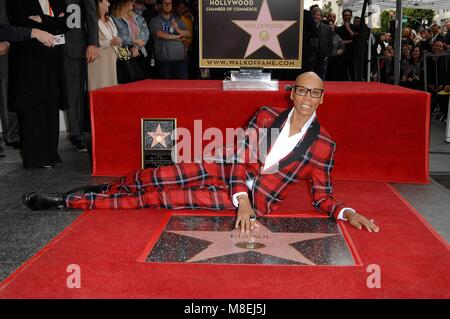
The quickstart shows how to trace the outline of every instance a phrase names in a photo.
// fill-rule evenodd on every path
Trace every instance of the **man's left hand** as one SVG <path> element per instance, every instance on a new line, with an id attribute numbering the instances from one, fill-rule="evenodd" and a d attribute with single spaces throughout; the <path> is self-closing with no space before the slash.
<path id="1" fill-rule="evenodd" d="M 41 24 L 43 22 L 41 17 L 38 15 L 33 15 L 35 16 L 31 16 L 27 17 L 31 20 L 32 20 L 37 23 Z"/>
<path id="2" fill-rule="evenodd" d="M 95 61 L 98 58 L 99 54 L 99 49 L 97 46 L 93 45 L 88 45 L 86 49 L 86 55 L 87 63 L 91 63 Z"/>
<path id="3" fill-rule="evenodd" d="M 373 220 L 369 220 L 364 216 L 357 213 L 350 212 L 346 211 L 344 214 L 344 218 L 348 219 L 348 221 L 351 225 L 360 230 L 364 227 L 370 232 L 379 232 L 380 228 L 375 224 Z"/>

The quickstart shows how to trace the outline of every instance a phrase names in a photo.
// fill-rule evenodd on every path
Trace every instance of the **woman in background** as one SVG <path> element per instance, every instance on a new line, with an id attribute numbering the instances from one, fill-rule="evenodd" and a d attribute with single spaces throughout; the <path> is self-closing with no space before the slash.
<path id="1" fill-rule="evenodd" d="M 62 105 L 61 68 L 61 49 L 60 45 L 47 47 L 42 45 L 37 39 L 27 41 L 12 43 L 10 48 L 9 65 L 9 110 L 17 111 L 19 122 L 22 145 L 22 154 L 23 164 L 26 169 L 45 168 L 51 168 L 61 162 L 58 152 L 59 132 L 59 110 Z M 6 2 L 9 20 L 12 25 L 29 28 L 37 28 L 55 35 L 61 35 L 67 32 L 67 28 L 65 15 L 66 7 L 63 1 L 55 0 L 40 1 L 36 0 L 15 0 Z"/>
<path id="2" fill-rule="evenodd" d="M 382 57 L 379 61 L 378 69 L 379 71 L 379 77 L 378 81 L 384 83 L 388 83 L 392 84 L 394 80 L 394 72 L 393 74 L 394 68 L 394 56 L 391 52 L 391 50 L 389 44 L 386 48 L 382 49 L 381 53 Z"/>
<path id="3" fill-rule="evenodd" d="M 109 0 L 96 0 L 97 8 L 99 31 L 100 55 L 93 63 L 88 64 L 88 90 L 91 91 L 101 88 L 117 85 L 118 84 L 116 67 L 117 55 L 117 47 L 122 44 L 122 40 L 118 36 L 118 31 L 112 19 L 108 15 L 108 9 L 110 5 Z"/>
<path id="4" fill-rule="evenodd" d="M 332 30 L 333 34 L 333 48 L 328 63 L 326 78 L 327 81 L 336 81 L 340 79 L 340 75 L 344 72 L 342 68 L 342 63 L 340 59 L 345 50 L 345 46 L 342 42 L 342 38 L 335 32 L 336 26 L 331 20 L 328 24 L 329 24 Z"/>
<path id="5" fill-rule="evenodd" d="M 137 74 L 133 80 L 141 80 L 144 78 L 148 78 L 149 74 L 149 70 L 145 58 L 147 54 L 145 46 L 149 38 L 150 32 L 144 18 L 133 13 L 133 0 L 116 0 L 113 2 L 111 15 L 118 31 L 118 36 L 123 40 L 123 46 L 129 49 L 131 53 L 133 62 L 139 67 L 140 74 Z M 124 83 L 128 81 L 122 81 L 120 72 L 119 74 L 119 83 Z"/>
<path id="6" fill-rule="evenodd" d="M 415 46 L 411 51 L 411 58 L 409 59 L 409 63 L 402 68 L 401 81 L 401 85 L 412 89 L 421 90 L 423 89 L 423 51 L 419 46 Z"/>

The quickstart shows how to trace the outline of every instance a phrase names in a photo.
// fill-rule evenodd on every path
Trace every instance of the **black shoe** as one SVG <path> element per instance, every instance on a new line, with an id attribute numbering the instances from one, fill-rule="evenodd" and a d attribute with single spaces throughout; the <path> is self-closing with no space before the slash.
<path id="1" fill-rule="evenodd" d="M 47 193 L 42 193 L 32 192 L 24 195 L 23 200 L 24 204 L 32 210 L 35 211 L 48 209 L 53 208 L 57 208 L 61 209 L 66 207 L 65 201 L 66 195 L 61 193 L 55 193 L 51 194 Z"/>
<path id="2" fill-rule="evenodd" d="M 73 146 L 75 151 L 80 152 L 88 152 L 87 146 L 85 142 L 83 140 L 79 139 L 77 140 L 71 139 L 71 142 Z"/>
<path id="3" fill-rule="evenodd" d="M 8 147 L 12 147 L 14 149 L 20 149 L 22 148 L 22 144 L 19 142 L 7 142 L 4 144 Z"/>

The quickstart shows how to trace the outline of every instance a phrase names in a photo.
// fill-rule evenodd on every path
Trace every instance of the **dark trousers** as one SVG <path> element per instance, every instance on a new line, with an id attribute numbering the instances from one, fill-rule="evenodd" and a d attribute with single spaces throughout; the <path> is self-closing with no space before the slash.
<path id="1" fill-rule="evenodd" d="M 449 107 L 449 95 L 437 95 L 436 99 L 439 106 L 439 109 L 440 111 L 443 115 L 446 120 L 447 118 Z"/>
<path id="2" fill-rule="evenodd" d="M 157 74 L 160 79 L 188 79 L 189 77 L 188 64 L 188 60 L 166 61 L 156 60 L 156 68 Z"/>
<path id="3" fill-rule="evenodd" d="M 9 111 L 8 110 L 7 115 L 8 124 L 6 128 L 5 142 L 10 143 L 16 143 L 20 142 L 19 128 L 18 117 L 17 119 L 17 114 L 18 113 Z"/>
<path id="4" fill-rule="evenodd" d="M 2 123 L 3 134 L 5 139 L 5 142 L 9 143 L 20 142 L 19 131 L 17 116 L 16 112 L 12 112 L 8 110 L 7 100 L 8 86 L 8 58 L 5 54 L 5 56 L 0 57 L 0 116 Z"/>
<path id="5" fill-rule="evenodd" d="M 63 59 L 64 71 L 64 98 L 65 106 L 67 109 L 67 116 L 70 135 L 70 140 L 74 143 L 82 139 L 82 134 L 86 125 L 88 115 L 86 101 L 86 80 L 87 68 L 85 60 L 83 59 L 72 58 L 65 55 Z"/>
<path id="6" fill-rule="evenodd" d="M 322 58 L 317 58 L 315 61 L 314 72 L 323 80 L 325 80 L 327 71 L 328 61 L 324 61 L 324 59 Z"/>
<path id="7" fill-rule="evenodd" d="M 353 51 L 347 52 L 346 50 L 343 55 L 341 55 L 342 59 L 343 60 L 339 61 L 343 63 L 343 72 L 340 79 L 342 81 L 356 81 L 356 78 L 354 62 L 354 56 Z"/>
<path id="8" fill-rule="evenodd" d="M 22 152 L 23 164 L 25 168 L 29 169 L 41 167 L 45 165 L 52 165 L 61 162 L 58 152 L 59 130 L 59 109 L 55 106 L 47 105 L 35 110 L 18 111 L 21 134 L 22 146 Z"/>
<path id="9" fill-rule="evenodd" d="M 341 80 L 341 75 L 344 73 L 340 55 L 335 57 L 330 57 L 328 62 L 326 74 L 326 78 L 324 78 L 328 81 L 337 81 Z"/>
<path id="10" fill-rule="evenodd" d="M 150 62 L 148 58 L 149 57 L 143 57 L 145 56 L 141 53 L 138 57 L 134 58 L 134 59 L 141 70 L 143 74 L 143 79 L 147 79 L 150 78 Z"/>

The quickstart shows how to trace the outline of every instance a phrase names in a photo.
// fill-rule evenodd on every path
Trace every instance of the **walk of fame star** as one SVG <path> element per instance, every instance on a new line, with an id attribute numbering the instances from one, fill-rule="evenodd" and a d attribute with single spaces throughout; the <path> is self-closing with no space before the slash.
<path id="1" fill-rule="evenodd" d="M 158 144 L 160 144 L 164 147 L 168 147 L 167 146 L 165 139 L 168 136 L 172 134 L 169 132 L 163 132 L 160 124 L 159 123 L 155 132 L 147 132 L 148 135 L 152 138 L 152 142 L 151 147 L 152 148 Z"/>
<path id="2" fill-rule="evenodd" d="M 273 20 L 266 0 L 264 0 L 258 15 L 257 20 L 231 20 L 234 23 L 246 32 L 251 36 L 244 58 L 247 57 L 262 47 L 265 46 L 280 57 L 284 58 L 279 42 L 278 35 L 282 33 L 296 23 L 296 21 L 277 20 Z"/>
<path id="3" fill-rule="evenodd" d="M 316 264 L 307 258 L 290 244 L 305 241 L 334 236 L 338 234 L 328 233 L 290 233 L 272 232 L 265 226 L 259 223 L 260 227 L 253 230 L 252 234 L 246 235 L 240 233 L 240 230 L 233 229 L 232 231 L 167 231 L 167 232 L 198 239 L 205 240 L 211 243 L 208 247 L 199 253 L 187 260 L 187 262 L 196 262 L 222 256 L 243 253 L 252 251 L 309 265 L 314 265 Z"/>

